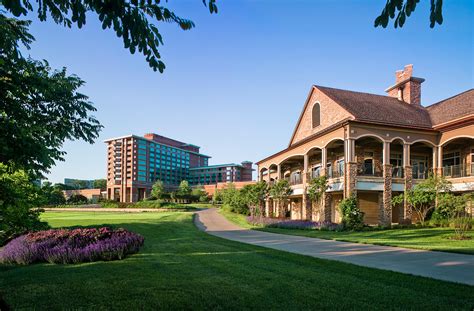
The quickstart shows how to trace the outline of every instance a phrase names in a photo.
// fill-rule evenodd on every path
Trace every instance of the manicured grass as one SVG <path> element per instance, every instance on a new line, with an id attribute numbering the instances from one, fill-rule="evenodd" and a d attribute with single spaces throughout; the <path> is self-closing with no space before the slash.
<path id="1" fill-rule="evenodd" d="M 241 227 L 275 233 L 301 236 L 359 243 L 392 246 L 429 250 L 450 252 L 468 254 L 474 254 L 474 230 L 469 231 L 468 235 L 472 239 L 464 240 L 455 240 L 450 238 L 454 235 L 454 230 L 450 228 L 418 228 L 375 230 L 356 232 L 342 231 L 344 232 L 311 230 L 288 229 L 280 228 L 268 228 L 249 224 L 246 220 L 246 216 L 220 209 L 219 212 L 229 220 Z"/>
<path id="2" fill-rule="evenodd" d="M 111 225 L 122 226 L 145 236 L 145 245 L 140 252 L 121 261 L 101 262 L 73 265 L 38 264 L 29 266 L 0 266 L 0 294 L 13 309 L 116 309 L 121 310 L 154 309 L 215 309 L 230 310 L 253 309 L 390 309 L 471 310 L 474 306 L 474 287 L 357 266 L 272 250 L 221 239 L 199 231 L 193 226 L 191 213 L 153 213 L 123 214 L 72 212 L 49 212 L 42 217 L 54 227 L 67 226 Z"/>
<path id="3" fill-rule="evenodd" d="M 399 229 L 374 230 L 368 231 L 356 232 L 342 231 L 344 232 L 310 230 L 289 229 L 279 228 L 267 228 L 259 226 L 253 226 L 246 221 L 246 216 L 222 210 L 218 211 L 229 220 L 242 227 L 257 230 L 281 234 L 285 234 L 317 238 L 359 243 L 392 246 L 419 249 L 450 252 L 468 254 L 474 254 L 474 232 L 472 229 L 468 234 L 472 239 L 464 240 L 455 240 L 450 238 L 454 235 L 454 230 L 450 228 L 421 228 Z"/>
<path id="4" fill-rule="evenodd" d="M 252 229 L 256 228 L 256 227 L 248 223 L 246 219 L 247 216 L 240 214 L 234 213 L 229 211 L 224 208 L 219 208 L 218 212 L 228 219 L 230 221 L 244 228 Z"/>
<path id="5" fill-rule="evenodd" d="M 454 233 L 454 229 L 444 228 L 425 228 L 403 229 L 380 230 L 357 232 L 338 232 L 310 230 L 287 229 L 273 228 L 256 228 L 259 230 L 276 233 L 295 235 L 317 238 L 337 240 L 369 244 L 384 245 L 420 249 L 470 254 L 474 254 L 474 232 L 470 231 L 471 240 L 456 240 L 450 239 Z"/>

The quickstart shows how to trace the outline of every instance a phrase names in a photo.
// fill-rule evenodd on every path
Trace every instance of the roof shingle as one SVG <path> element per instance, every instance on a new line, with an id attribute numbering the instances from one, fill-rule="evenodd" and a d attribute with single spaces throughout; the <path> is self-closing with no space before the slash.
<path id="1" fill-rule="evenodd" d="M 355 120 L 379 123 L 403 126 L 425 128 L 432 128 L 430 116 L 426 108 L 418 106 L 411 105 L 396 98 L 387 96 L 358 92 L 332 88 L 314 85 L 329 97 L 340 105 L 355 117 Z"/>
<path id="2" fill-rule="evenodd" d="M 474 114 L 474 89 L 471 89 L 464 92 L 434 104 L 426 108 L 431 118 L 432 125 L 434 126 L 451 121 L 470 115 Z"/>

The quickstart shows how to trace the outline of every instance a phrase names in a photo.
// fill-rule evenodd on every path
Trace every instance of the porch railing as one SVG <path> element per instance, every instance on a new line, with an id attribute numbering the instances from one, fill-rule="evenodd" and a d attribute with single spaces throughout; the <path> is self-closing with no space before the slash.
<path id="1" fill-rule="evenodd" d="M 400 166 L 396 166 L 392 167 L 392 178 L 404 178 L 404 168 Z"/>
<path id="2" fill-rule="evenodd" d="M 412 169 L 412 175 L 413 179 L 427 179 L 432 172 L 432 170 L 431 168 L 423 167 L 418 167 L 414 166 Z"/>
<path id="3" fill-rule="evenodd" d="M 308 172 L 306 176 L 307 176 L 307 180 L 308 182 L 312 180 L 313 179 L 319 178 L 321 176 L 321 172 L 318 170 L 319 171 L 314 171 Z"/>
<path id="4" fill-rule="evenodd" d="M 330 178 L 336 178 L 343 177 L 344 175 L 344 170 L 336 167 L 337 168 L 328 168 L 327 173 L 327 177 Z"/>
<path id="5" fill-rule="evenodd" d="M 375 170 L 375 166 L 372 164 L 362 164 L 362 165 L 358 167 L 358 175 L 361 176 L 367 176 L 382 177 L 383 175 L 383 173 Z"/>
<path id="6" fill-rule="evenodd" d="M 295 175 L 297 176 L 288 177 L 284 178 L 291 184 L 289 185 L 297 185 L 302 184 L 302 177 L 299 175 Z"/>
<path id="7" fill-rule="evenodd" d="M 453 178 L 462 177 L 473 176 L 474 174 L 474 163 L 470 163 L 472 164 L 470 166 L 464 165 L 458 165 L 446 166 L 442 168 L 442 173 L 444 177 L 449 177 Z"/>

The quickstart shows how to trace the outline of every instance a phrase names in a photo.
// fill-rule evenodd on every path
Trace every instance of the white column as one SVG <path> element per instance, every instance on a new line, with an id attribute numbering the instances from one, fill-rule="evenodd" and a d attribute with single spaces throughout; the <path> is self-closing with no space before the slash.
<path id="1" fill-rule="evenodd" d="M 436 174 L 436 170 L 438 166 L 438 162 L 439 160 L 437 155 L 438 153 L 438 147 L 434 146 L 436 147 L 433 147 L 433 163 L 432 161 L 433 174 Z"/>
<path id="2" fill-rule="evenodd" d="M 277 179 L 279 180 L 283 179 L 281 177 L 281 166 L 279 163 L 277 166 Z"/>
<path id="3" fill-rule="evenodd" d="M 443 158 L 443 148 L 444 147 L 440 146 L 438 148 L 438 168 L 442 168 L 443 164 L 442 166 Z"/>
<path id="4" fill-rule="evenodd" d="M 384 142 L 383 145 L 383 165 L 385 165 L 390 164 L 390 143 L 388 142 Z"/>
<path id="5" fill-rule="evenodd" d="M 404 144 L 403 147 L 403 166 L 411 166 L 410 159 L 410 145 L 408 144 Z"/>
<path id="6" fill-rule="evenodd" d="M 322 161 L 321 165 L 323 169 L 326 169 L 327 163 L 327 150 L 325 147 L 321 149 L 322 155 Z"/>

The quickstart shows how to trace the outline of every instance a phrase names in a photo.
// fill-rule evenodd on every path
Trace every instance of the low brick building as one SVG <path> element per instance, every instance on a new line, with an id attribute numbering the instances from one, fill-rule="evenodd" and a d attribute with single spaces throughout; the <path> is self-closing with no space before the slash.
<path id="1" fill-rule="evenodd" d="M 402 70 L 396 72 L 394 85 L 386 89 L 387 96 L 331 88 L 316 85 L 312 86 L 287 148 L 257 162 L 259 179 L 270 183 L 283 178 L 289 180 L 293 190 L 289 204 L 280 211 L 271 196 L 266 202 L 266 215 L 281 217 L 289 214 L 294 219 L 341 221 L 337 205 L 343 199 L 356 194 L 361 210 L 365 213 L 365 223 L 388 225 L 392 223 L 412 222 L 411 208 L 406 204 L 392 208 L 391 200 L 392 196 L 406 191 L 433 173 L 445 176 L 451 181 L 455 192 L 474 192 L 474 90 L 472 89 L 426 107 L 422 106 L 421 85 L 424 79 L 412 76 L 414 66 L 408 65 Z M 329 179 L 329 188 L 320 203 L 309 202 L 306 188 L 311 179 L 325 174 Z"/>

